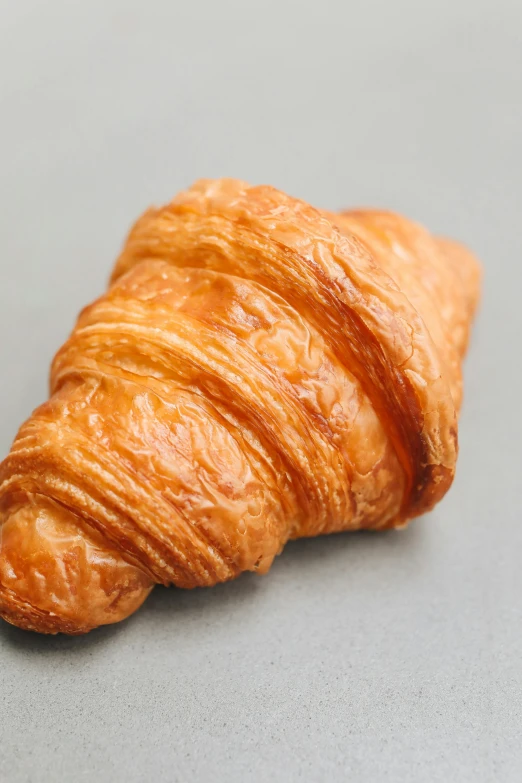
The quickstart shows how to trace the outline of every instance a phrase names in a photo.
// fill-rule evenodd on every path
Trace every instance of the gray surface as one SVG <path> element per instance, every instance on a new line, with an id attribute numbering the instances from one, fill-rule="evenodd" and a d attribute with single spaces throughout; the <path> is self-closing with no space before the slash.
<path id="1" fill-rule="evenodd" d="M 522 581 L 520 359 L 522 263 L 522 39 L 522 8 L 517 0 L 334 2 L 217 0 L 191 3 L 109 0 L 84 3 L 3 0 L 0 20 L 1 452 L 5 454 L 18 425 L 45 396 L 49 359 L 69 330 L 79 308 L 100 292 L 129 223 L 148 203 L 164 201 L 199 176 L 231 175 L 274 184 L 326 208 L 367 202 L 392 207 L 471 244 L 486 266 L 485 296 L 466 371 L 466 398 L 461 427 L 461 457 L 455 486 L 437 511 L 401 534 L 342 536 L 290 545 L 266 578 L 247 576 L 230 585 L 189 593 L 158 589 L 134 619 L 79 639 L 39 637 L 0 626 L 0 777 L 6 781 L 313 781 L 519 781 L 522 777 L 521 721 Z"/>

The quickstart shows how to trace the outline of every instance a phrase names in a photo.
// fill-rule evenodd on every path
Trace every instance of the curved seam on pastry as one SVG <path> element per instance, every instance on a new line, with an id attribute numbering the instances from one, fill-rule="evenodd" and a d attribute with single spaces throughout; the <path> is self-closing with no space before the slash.
<path id="1" fill-rule="evenodd" d="M 131 523 L 133 528 L 146 540 L 153 543 L 149 544 L 157 559 L 165 562 L 172 561 L 172 556 L 176 553 L 178 557 L 175 561 L 172 572 L 180 571 L 186 574 L 188 578 L 193 578 L 192 570 L 188 570 L 186 565 L 187 559 L 180 550 L 171 543 L 164 542 L 141 525 L 131 516 L 110 502 L 106 494 L 103 495 L 106 507 L 110 504 L 115 509 L 114 513 L 120 518 L 126 517 Z M 86 521 L 91 520 L 98 531 L 110 541 L 117 544 L 121 547 L 122 543 L 129 548 L 129 553 L 141 561 L 140 557 L 146 556 L 149 560 L 148 568 L 155 574 L 156 579 L 165 584 L 178 581 L 175 577 L 165 581 L 164 574 L 164 568 L 152 560 L 152 566 L 149 556 L 140 549 L 136 550 L 136 545 L 121 528 L 108 527 L 105 523 L 86 511 L 76 507 L 75 513 L 83 517 Z M 17 479 L 28 479 L 27 473 L 22 476 L 14 474 L 5 482 L 0 485 L 0 493 L 9 493 L 13 491 L 11 485 Z M 97 443 L 97 460 L 101 463 L 111 466 L 111 460 L 103 459 L 103 454 L 111 456 L 108 451 Z M 92 445 L 87 438 L 74 429 L 67 429 L 84 444 L 84 449 L 89 453 Z M 68 505 L 59 496 L 55 496 L 51 491 L 41 492 L 37 490 L 35 494 L 42 494 L 64 505 Z M 14 457 L 32 459 L 19 450 L 15 450 L 9 455 L 6 462 Z M 126 467 L 120 471 L 133 483 L 132 475 Z M 44 459 L 52 455 L 46 455 L 45 446 L 40 446 L 39 450 Z M 99 505 L 99 501 L 90 493 L 88 493 L 89 499 Z M 166 499 L 162 498 L 163 503 L 172 509 L 174 507 Z M 94 477 L 91 477 L 91 489 L 95 487 Z M 208 569 L 201 565 L 204 572 L 208 573 Z M 36 479 L 41 479 L 39 471 L 36 475 Z M 51 490 L 50 485 L 42 484 L 47 488 Z M 40 486 L 37 480 L 36 486 Z M 23 482 L 20 487 L 24 487 Z M 114 490 L 110 490 L 113 495 Z M 118 500 L 119 495 L 115 495 Z"/>

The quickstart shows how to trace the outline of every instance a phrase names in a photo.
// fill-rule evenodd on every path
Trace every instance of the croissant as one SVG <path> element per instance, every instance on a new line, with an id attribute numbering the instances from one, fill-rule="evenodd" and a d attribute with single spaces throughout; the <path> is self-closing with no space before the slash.
<path id="1" fill-rule="evenodd" d="M 0 470 L 0 613 L 9 623 L 41 632 L 79 634 L 126 617 L 138 608 L 156 583 L 187 588 L 225 582 L 248 570 L 264 574 L 289 539 L 364 528 L 376 530 L 402 526 L 440 501 L 452 482 L 457 455 L 457 418 L 462 396 L 461 366 L 478 297 L 480 274 L 476 259 L 457 243 L 433 237 L 419 226 L 392 213 L 364 209 L 336 214 L 321 212 L 270 187 L 253 187 L 236 180 L 200 181 L 163 208 L 148 210 L 133 227 L 114 269 L 108 292 L 81 313 L 72 334 L 53 360 L 50 397 L 22 426 Z"/>

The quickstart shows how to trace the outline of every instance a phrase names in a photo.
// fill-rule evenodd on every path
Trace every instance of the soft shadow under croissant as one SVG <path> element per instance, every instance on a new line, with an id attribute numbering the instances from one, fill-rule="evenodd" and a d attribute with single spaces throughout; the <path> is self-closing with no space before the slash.
<path id="1" fill-rule="evenodd" d="M 0 470 L 0 614 L 12 624 L 47 633 L 84 633 L 99 625 L 120 621 L 138 608 L 156 582 L 188 588 L 230 580 L 246 569 L 265 573 L 288 539 L 345 530 L 389 528 L 402 525 L 432 507 L 445 494 L 453 478 L 457 454 L 457 417 L 462 395 L 461 365 L 478 296 L 480 271 L 475 258 L 457 243 L 434 238 L 419 226 L 394 214 L 370 210 L 334 214 L 321 212 L 270 187 L 252 187 L 235 180 L 201 181 L 163 208 L 149 210 L 135 225 L 117 262 L 107 294 L 82 312 L 71 336 L 53 360 L 50 397 L 22 427 Z"/>

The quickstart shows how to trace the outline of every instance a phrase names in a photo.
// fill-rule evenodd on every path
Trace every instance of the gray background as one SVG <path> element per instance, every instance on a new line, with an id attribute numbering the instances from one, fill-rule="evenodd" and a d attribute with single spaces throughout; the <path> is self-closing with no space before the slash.
<path id="1" fill-rule="evenodd" d="M 229 585 L 191 592 L 157 589 L 139 613 L 124 624 L 77 639 L 45 638 L 0 626 L 0 777 L 7 781 L 331 781 L 519 781 L 522 776 L 522 607 L 520 471 L 522 467 L 520 398 L 522 142 L 522 8 L 518 0 L 332 2 L 276 0 L 148 1 L 3 0 L 0 4 L 0 357 L 0 450 L 5 454 L 19 424 L 45 396 L 49 360 L 68 332 L 80 307 L 102 291 L 111 265 L 131 221 L 151 202 L 162 203 L 197 177 L 229 175 L 272 184 L 327 208 L 366 203 L 395 208 L 467 243 L 482 257 L 486 271 L 484 299 L 467 366 L 460 463 L 454 488 L 438 509 L 403 533 L 347 535 L 289 545 L 266 578 L 247 575 Z"/>

